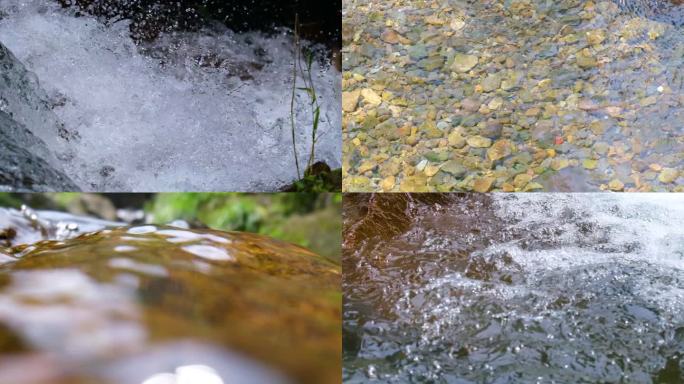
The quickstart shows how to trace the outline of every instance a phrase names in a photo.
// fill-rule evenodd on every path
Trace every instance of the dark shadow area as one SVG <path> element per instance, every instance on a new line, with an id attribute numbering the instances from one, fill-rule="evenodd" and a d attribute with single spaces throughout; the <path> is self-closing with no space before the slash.
<path id="1" fill-rule="evenodd" d="M 75 6 L 81 11 L 100 16 L 111 22 L 126 19 L 132 20 L 131 29 L 132 37 L 138 41 L 154 39 L 163 31 L 182 30 L 195 30 L 207 22 L 216 21 L 222 22 L 228 27 L 239 32 L 253 30 L 273 32 L 280 27 L 293 28 L 298 14 L 301 35 L 306 39 L 326 44 L 330 49 L 337 49 L 341 44 L 341 0 L 326 1 L 304 0 L 289 2 L 265 0 L 193 0 L 171 1 L 146 0 L 56 0 L 65 7 Z"/>

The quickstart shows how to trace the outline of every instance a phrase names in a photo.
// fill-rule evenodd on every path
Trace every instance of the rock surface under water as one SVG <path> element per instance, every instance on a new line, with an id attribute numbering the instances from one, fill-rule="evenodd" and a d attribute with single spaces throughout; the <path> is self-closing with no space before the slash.
<path id="1" fill-rule="evenodd" d="M 379 195 L 355 195 L 345 201 L 343 260 L 344 275 L 343 378 L 345 382 L 529 383 L 533 382 L 582 383 L 611 382 L 648 383 L 681 383 L 684 379 L 684 198 L 675 194 L 658 195 L 556 194 L 478 195 L 383 194 Z"/>
<path id="2" fill-rule="evenodd" d="M 157 226 L 111 227 L 73 237 L 84 230 L 103 226 L 103 222 L 80 221 L 80 229 L 60 240 L 54 232 L 42 234 L 53 239 L 32 243 L 36 238 L 34 226 L 14 211 L 3 211 L 0 218 L 4 229 L 15 228 L 13 247 L 4 249 L 0 267 L 0 382 L 25 383 L 140 383 L 147 379 L 152 383 L 167 383 L 174 376 L 209 383 L 240 383 L 338 382 L 340 369 L 340 287 L 341 271 L 339 266 L 300 247 L 258 235 Z M 39 217 L 57 218 L 39 212 Z M 61 222 L 72 220 L 63 216 Z"/>

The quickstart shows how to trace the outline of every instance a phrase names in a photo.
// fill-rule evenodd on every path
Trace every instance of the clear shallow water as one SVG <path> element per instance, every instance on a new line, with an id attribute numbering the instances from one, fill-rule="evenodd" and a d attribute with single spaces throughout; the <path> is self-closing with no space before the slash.
<path id="1" fill-rule="evenodd" d="M 231 190 L 275 190 L 296 178 L 290 134 L 290 98 L 292 83 L 293 46 L 291 37 L 285 34 L 268 37 L 259 33 L 236 33 L 218 26 L 195 33 L 170 34 L 142 47 L 136 46 L 129 36 L 128 21 L 120 21 L 107 26 L 88 16 L 74 17 L 72 11 L 61 9 L 57 2 L 1 0 L 0 5 L 0 39 L 37 78 L 46 92 L 56 117 L 77 140 L 66 142 L 57 138 L 55 127 L 26 125 L 48 144 L 61 160 L 60 167 L 85 190 L 112 191 Z M 334 67 L 316 62 L 312 71 L 321 107 L 320 139 L 317 144 L 317 158 L 336 168 L 341 165 L 340 150 L 339 72 Z M 309 152 L 311 113 L 307 93 L 300 91 L 296 97 L 297 140 L 300 157 Z M 20 120 L 35 121 L 37 117 L 17 116 Z"/>
<path id="2" fill-rule="evenodd" d="M 532 194 L 528 195 L 469 195 L 451 196 L 421 195 L 357 195 L 345 202 L 343 361 L 343 381 L 479 383 L 582 382 L 678 383 L 684 380 L 684 218 L 684 197 L 676 195 Z"/>
<path id="3" fill-rule="evenodd" d="M 345 191 L 474 191 L 505 190 L 593 191 L 603 189 L 639 191 L 682 189 L 682 169 L 684 106 L 682 98 L 683 5 L 667 6 L 667 1 L 632 0 L 623 8 L 610 1 L 546 1 L 500 0 L 470 1 L 456 0 L 431 2 L 403 0 L 384 2 L 357 0 L 345 2 L 343 13 L 344 67 L 343 98 L 347 103 L 343 123 Z"/>

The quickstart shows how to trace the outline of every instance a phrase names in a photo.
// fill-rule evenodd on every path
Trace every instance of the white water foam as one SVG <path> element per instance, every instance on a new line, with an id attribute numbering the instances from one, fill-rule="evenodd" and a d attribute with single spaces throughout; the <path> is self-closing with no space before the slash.
<path id="1" fill-rule="evenodd" d="M 89 16 L 76 17 L 49 0 L 0 0 L 0 39 L 37 77 L 52 99 L 55 112 L 69 130 L 78 132 L 82 139 L 68 143 L 71 156 L 63 157 L 65 170 L 84 190 L 117 191 L 228 190 L 245 191 L 274 190 L 296 178 L 291 142 L 290 103 L 294 49 L 291 35 L 286 33 L 268 37 L 260 33 L 235 33 L 219 25 L 194 33 L 178 33 L 161 37 L 145 54 L 131 41 L 127 21 L 120 21 L 108 26 Z M 314 62 L 312 71 L 321 109 L 316 158 L 336 168 L 341 165 L 340 73 L 332 66 Z M 296 102 L 297 141 L 301 164 L 307 161 L 312 123 L 310 100 L 305 91 L 297 91 Z M 304 86 L 300 75 L 297 86 Z"/>
<path id="2" fill-rule="evenodd" d="M 391 321 L 379 316 L 376 324 L 364 318 L 358 362 L 361 366 L 373 362 L 362 375 L 352 366 L 346 374 L 350 382 L 363 381 L 369 376 L 378 377 L 380 382 L 406 381 L 411 378 L 465 382 L 575 382 L 579 380 L 617 382 L 650 382 L 681 347 L 681 329 L 684 319 L 684 196 L 676 194 L 544 194 L 492 195 L 493 205 L 473 215 L 487 215 L 489 208 L 503 225 L 495 233 L 485 228 L 473 233 L 493 239 L 491 245 L 469 251 L 464 262 L 459 255 L 444 258 L 455 246 L 426 237 L 423 243 L 442 244 L 425 255 L 415 254 L 411 258 L 437 257 L 442 268 L 424 272 L 406 271 L 400 297 L 392 302 Z M 433 224 L 444 220 L 416 221 L 418 229 L 430 233 Z M 451 232 L 437 234 L 468 243 L 467 233 Z M 380 357 L 402 353 L 398 363 Z"/>

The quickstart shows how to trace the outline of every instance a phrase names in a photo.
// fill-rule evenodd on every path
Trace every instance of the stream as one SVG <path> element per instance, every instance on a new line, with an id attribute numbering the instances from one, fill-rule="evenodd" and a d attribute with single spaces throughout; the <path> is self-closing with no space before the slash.
<path id="1" fill-rule="evenodd" d="M 291 106 L 295 49 L 291 30 L 282 27 L 275 33 L 253 32 L 235 32 L 218 23 L 209 23 L 195 31 L 175 31 L 162 33 L 153 40 L 133 41 L 127 19 L 106 21 L 70 8 L 61 8 L 57 1 L 31 0 L 0 0 L 0 48 L 9 50 L 13 57 L 2 57 L 3 76 L 0 80 L 0 120 L 6 114 L 44 143 L 31 145 L 60 175 L 52 186 L 20 185 L 18 189 L 72 190 L 71 184 L 85 191 L 169 191 L 188 190 L 275 191 L 297 179 L 292 147 Z M 340 72 L 329 62 L 324 45 L 302 41 L 302 46 L 317 52 L 310 71 L 321 109 L 315 158 L 337 169 L 341 165 L 339 120 Z M 305 164 L 310 150 L 313 113 L 307 90 L 295 90 L 293 111 L 300 164 Z M 297 88 L 303 88 L 309 71 L 304 70 L 297 73 Z M 44 183 L 45 177 L 35 176 L 35 183 Z M 64 188 L 62 174 L 70 180 Z M 22 140 L 16 146 L 26 146 Z"/>
<path id="2" fill-rule="evenodd" d="M 34 211 L 25 206 L 21 211 L 0 208 L 0 382 L 18 384 L 48 383 L 53 384 L 165 384 L 196 382 L 209 384 L 240 383 L 339 383 L 341 353 L 341 317 L 340 266 L 301 247 L 256 234 L 189 229 L 182 222 L 174 222 L 173 226 L 129 225 L 50 211 Z"/>
<path id="3" fill-rule="evenodd" d="M 588 192 L 593 191 L 681 191 L 684 186 L 684 97 L 684 32 L 684 6 L 679 0 L 619 0 L 611 1 L 557 0 L 390 0 L 349 0 L 343 6 L 343 124 L 345 191 L 445 192 L 532 191 Z"/>
<path id="4" fill-rule="evenodd" d="M 684 381 L 684 196 L 673 194 L 494 194 L 488 195 L 378 194 L 370 195 L 349 195 L 344 207 L 343 284 L 343 381 L 348 383 L 373 382 L 396 383 L 680 383 Z"/>

